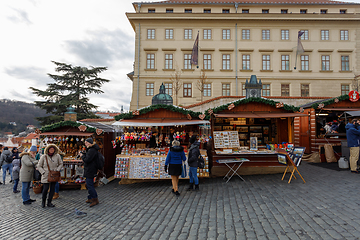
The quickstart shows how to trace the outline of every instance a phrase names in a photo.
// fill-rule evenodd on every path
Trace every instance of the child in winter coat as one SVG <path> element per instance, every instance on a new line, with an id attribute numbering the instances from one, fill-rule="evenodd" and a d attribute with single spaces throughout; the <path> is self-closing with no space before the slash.
<path id="1" fill-rule="evenodd" d="M 14 147 L 12 151 L 13 155 L 13 159 L 15 159 L 12 162 L 13 169 L 12 167 L 12 172 L 14 184 L 13 189 L 13 193 L 17 193 L 21 192 L 17 190 L 18 185 L 19 181 L 19 176 L 21 161 L 19 156 L 18 151 L 16 147 Z"/>

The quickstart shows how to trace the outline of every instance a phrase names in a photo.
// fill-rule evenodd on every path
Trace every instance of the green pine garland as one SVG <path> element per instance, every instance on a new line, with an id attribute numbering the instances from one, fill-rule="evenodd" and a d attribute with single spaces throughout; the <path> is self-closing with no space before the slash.
<path id="1" fill-rule="evenodd" d="M 72 127 L 78 127 L 82 125 L 85 125 L 87 127 L 86 132 L 91 132 L 95 133 L 96 132 L 96 128 L 91 127 L 87 126 L 87 125 L 72 121 L 61 121 L 63 122 L 59 122 L 49 125 L 45 126 L 40 129 L 41 132 L 48 132 L 53 131 L 53 130 L 58 128 L 67 126 Z"/>
<path id="2" fill-rule="evenodd" d="M 252 102 L 262 103 L 276 107 L 276 103 L 280 103 L 269 99 L 254 97 L 250 97 L 252 98 L 242 99 L 238 100 L 234 102 L 225 104 L 217 107 L 213 108 L 213 113 L 216 113 L 224 110 L 228 110 L 228 106 L 233 103 L 235 106 L 235 107 L 239 105 L 246 104 Z M 283 109 L 287 110 L 288 111 L 296 112 L 300 110 L 300 109 L 301 108 L 290 105 L 284 104 Z M 209 115 L 208 110 L 207 109 L 205 113 L 208 117 Z"/>
<path id="3" fill-rule="evenodd" d="M 139 114 L 142 115 L 155 110 L 158 109 L 165 109 L 173 112 L 177 112 L 181 113 L 185 115 L 190 114 L 190 116 L 195 117 L 193 118 L 198 118 L 199 115 L 203 113 L 199 112 L 194 112 L 190 110 L 185 109 L 173 106 L 174 105 L 157 104 L 156 105 L 152 105 L 150 106 L 139 110 Z M 118 121 L 121 119 L 132 119 L 134 116 L 131 111 L 127 113 L 120 114 L 116 116 L 115 115 L 115 120 Z"/>
<path id="4" fill-rule="evenodd" d="M 343 95 L 342 95 L 338 97 L 332 98 L 325 101 L 312 104 L 311 106 L 313 109 L 317 109 L 320 104 L 324 104 L 324 107 L 333 103 L 335 103 L 335 99 L 337 98 L 340 101 L 347 100 L 349 99 L 349 95 L 345 95 L 347 94 Z"/>

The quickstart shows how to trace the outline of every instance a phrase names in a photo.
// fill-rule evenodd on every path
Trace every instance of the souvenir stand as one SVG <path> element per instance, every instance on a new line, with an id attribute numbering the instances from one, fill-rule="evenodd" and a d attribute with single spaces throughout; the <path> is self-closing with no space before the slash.
<path id="1" fill-rule="evenodd" d="M 40 135 L 40 151 L 43 152 L 47 144 L 56 144 L 65 155 L 63 159 L 64 168 L 61 172 L 62 179 L 60 182 L 60 189 L 73 188 L 81 188 L 81 185 L 84 185 L 85 181 L 83 177 L 83 162 L 78 155 L 79 151 L 85 151 L 84 141 L 89 137 L 93 138 L 100 148 L 100 152 L 104 155 L 105 159 L 104 172 L 107 177 L 113 176 L 115 171 L 114 167 L 116 155 L 111 142 L 115 135 L 115 131 L 112 127 L 103 124 L 71 121 L 65 121 L 46 126 L 37 131 Z"/>
<path id="2" fill-rule="evenodd" d="M 185 150 L 187 156 L 187 149 L 191 135 L 198 134 L 203 141 L 207 140 L 209 133 L 203 125 L 209 125 L 209 121 L 205 120 L 205 115 L 201 113 L 197 113 L 189 110 L 171 105 L 157 104 L 128 113 L 119 115 L 114 118 L 118 121 L 112 124 L 124 128 L 122 136 L 118 137 L 114 141 L 122 146 L 122 153 L 116 156 L 115 174 L 115 178 L 130 179 L 169 179 L 170 177 L 164 170 L 164 165 L 171 143 L 174 139 L 178 139 Z M 199 169 L 198 172 L 199 177 L 209 177 L 209 166 L 206 151 L 201 150 L 206 165 L 204 169 Z"/>
<path id="3" fill-rule="evenodd" d="M 298 112 L 299 108 L 263 98 L 254 97 L 246 98 L 211 109 L 207 110 L 207 114 L 211 114 L 211 124 L 213 140 L 212 151 L 212 165 L 211 172 L 213 176 L 224 176 L 228 170 L 221 162 L 227 159 L 247 159 L 237 171 L 237 172 L 242 175 L 277 173 L 284 172 L 284 166 L 279 163 L 277 155 L 276 148 L 280 148 L 289 149 L 293 147 L 293 117 L 304 117 L 308 116 Z"/>
<path id="4" fill-rule="evenodd" d="M 325 157 L 325 152 L 324 148 L 326 144 L 331 146 L 335 152 L 334 157 L 335 155 L 337 161 L 341 156 L 345 156 L 348 154 L 342 152 L 342 144 L 347 146 L 345 125 L 347 124 L 352 117 L 351 112 L 360 111 L 360 102 L 356 98 L 350 100 L 349 95 L 340 95 L 342 96 L 320 101 L 313 102 L 300 106 L 304 109 L 304 113 L 308 114 L 309 118 L 295 118 L 294 122 L 295 126 L 294 136 L 295 138 L 294 143 L 297 145 L 306 147 L 306 153 L 319 153 L 321 162 L 326 162 Z M 325 123 L 330 124 L 338 124 L 338 129 L 330 133 L 326 133 Z"/>

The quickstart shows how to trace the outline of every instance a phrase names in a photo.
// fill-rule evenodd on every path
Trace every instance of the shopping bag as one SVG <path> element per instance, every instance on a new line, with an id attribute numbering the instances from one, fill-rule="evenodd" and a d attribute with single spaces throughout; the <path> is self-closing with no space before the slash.
<path id="1" fill-rule="evenodd" d="M 182 164 L 182 171 L 181 176 L 182 178 L 186 178 L 187 176 L 186 165 L 184 161 Z"/>

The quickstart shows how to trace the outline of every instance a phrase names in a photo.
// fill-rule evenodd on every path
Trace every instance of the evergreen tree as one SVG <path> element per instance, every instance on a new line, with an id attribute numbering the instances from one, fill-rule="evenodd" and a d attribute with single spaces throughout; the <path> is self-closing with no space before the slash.
<path id="1" fill-rule="evenodd" d="M 96 118 L 96 115 L 92 111 L 97 109 L 98 106 L 91 104 L 87 95 L 93 93 L 99 94 L 104 93 L 100 88 L 105 83 L 110 81 L 110 80 L 99 78 L 98 74 L 108 69 L 105 67 L 91 67 L 89 68 L 77 66 L 73 66 L 69 64 L 51 61 L 57 66 L 54 71 L 64 73 L 61 75 L 48 74 L 49 77 L 53 79 L 56 83 L 49 83 L 46 90 L 42 90 L 30 87 L 34 94 L 45 99 L 45 101 L 35 101 L 35 105 L 46 111 L 50 116 L 37 118 L 42 126 L 51 124 L 62 121 L 64 118 L 64 114 L 69 106 L 73 106 L 77 115 L 77 119 L 79 120 L 87 118 Z"/>

